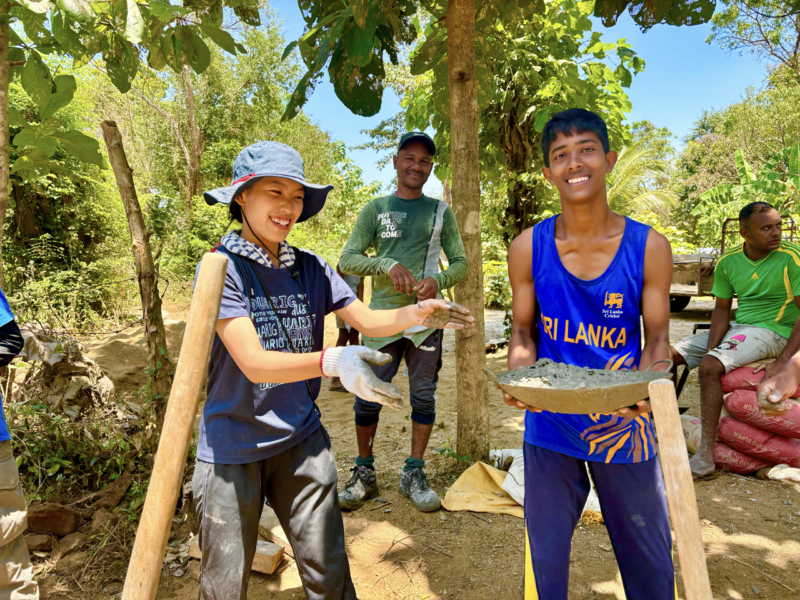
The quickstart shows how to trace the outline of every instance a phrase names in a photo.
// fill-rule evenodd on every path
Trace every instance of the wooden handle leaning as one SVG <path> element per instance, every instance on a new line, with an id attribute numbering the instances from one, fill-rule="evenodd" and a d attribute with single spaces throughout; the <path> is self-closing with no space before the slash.
<path id="1" fill-rule="evenodd" d="M 170 395 L 155 461 L 122 595 L 122 600 L 151 600 L 155 598 L 164 556 L 186 462 L 202 384 L 205 377 L 227 270 L 227 256 L 209 253 L 204 256 L 195 288 L 177 368 Z"/>
<path id="2" fill-rule="evenodd" d="M 693 480 L 689 464 L 680 418 L 674 384 L 668 379 L 660 379 L 649 383 L 649 394 L 658 434 L 658 448 L 665 486 L 667 500 L 675 536 L 687 600 L 712 600 L 712 593 L 708 574 Z"/>

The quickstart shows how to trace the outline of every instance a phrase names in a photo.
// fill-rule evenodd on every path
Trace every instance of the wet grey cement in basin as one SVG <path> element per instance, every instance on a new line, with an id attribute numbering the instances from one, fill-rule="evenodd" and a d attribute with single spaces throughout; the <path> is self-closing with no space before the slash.
<path id="1" fill-rule="evenodd" d="M 669 377 L 669 373 L 640 371 L 617 371 L 583 368 L 554 362 L 548 359 L 540 359 L 535 365 L 494 375 L 487 373 L 488 377 L 513 397 L 529 405 L 549 411 L 571 414 L 586 414 L 610 412 L 648 398 L 648 386 L 651 381 Z"/>

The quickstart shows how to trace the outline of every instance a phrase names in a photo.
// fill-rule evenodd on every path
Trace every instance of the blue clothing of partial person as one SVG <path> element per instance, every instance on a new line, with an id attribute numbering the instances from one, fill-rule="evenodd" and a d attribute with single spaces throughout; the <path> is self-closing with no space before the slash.
<path id="1" fill-rule="evenodd" d="M 274 456 L 303 441 L 321 426 L 314 402 L 320 391 L 320 378 L 282 384 L 250 382 L 236 364 L 219 337 L 215 335 L 211 351 L 207 397 L 200 426 L 197 458 L 208 463 L 241 464 L 259 461 Z M 324 316 L 348 305 L 357 298 L 339 275 L 322 259 L 309 251 L 293 248 L 296 260 L 293 268 L 272 268 L 242 259 L 248 266 L 253 287 L 252 305 L 241 275 L 237 270 L 232 253 L 223 246 L 216 250 L 229 256 L 226 279 L 219 315 L 219 320 L 240 317 L 252 318 L 264 350 L 286 352 L 315 352 L 323 350 Z M 292 276 L 296 271 L 299 281 Z"/>
<path id="2" fill-rule="evenodd" d="M 14 315 L 2 290 L 0 290 L 0 327 L 5 325 L 14 320 Z M 2 403 L 2 398 L 0 395 L 0 442 L 9 441 L 11 438 L 9 430 L 6 423 Z"/>
<path id="3" fill-rule="evenodd" d="M 617 253 L 605 272 L 594 280 L 582 280 L 570 273 L 562 264 L 555 242 L 555 224 L 558 217 L 554 216 L 536 225 L 533 230 L 532 269 L 538 312 L 538 323 L 535 340 L 538 358 L 584 367 L 611 370 L 639 369 L 642 347 L 640 322 L 645 250 L 650 227 L 627 218 L 624 233 Z M 535 413 L 528 411 L 526 415 L 525 442 L 584 460 L 612 463 L 636 463 L 649 460 L 657 454 L 649 413 L 630 419 L 600 414 L 578 415 L 547 412 Z"/>

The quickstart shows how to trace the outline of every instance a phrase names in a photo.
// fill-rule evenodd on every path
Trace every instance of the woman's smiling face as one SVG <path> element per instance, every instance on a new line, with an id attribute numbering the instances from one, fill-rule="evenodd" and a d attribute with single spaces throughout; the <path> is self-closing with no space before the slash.
<path id="1" fill-rule="evenodd" d="M 235 200 L 242 208 L 245 238 L 248 228 L 256 234 L 257 239 L 269 245 L 276 245 L 285 240 L 303 210 L 304 188 L 301 184 L 289 179 L 277 177 L 266 177 L 259 180 L 247 189 Z"/>

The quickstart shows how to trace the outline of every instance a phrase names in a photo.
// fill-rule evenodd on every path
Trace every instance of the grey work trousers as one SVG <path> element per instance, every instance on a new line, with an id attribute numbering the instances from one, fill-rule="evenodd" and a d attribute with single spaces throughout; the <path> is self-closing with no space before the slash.
<path id="1" fill-rule="evenodd" d="M 304 590 L 309 600 L 357 600 L 345 548 L 344 527 L 337 495 L 337 470 L 327 431 L 321 426 L 303 441 L 273 457 L 248 464 L 213 464 L 197 460 L 193 481 L 196 514 L 200 525 L 199 544 L 202 552 L 200 590 L 200 600 L 246 600 L 248 582 L 257 544 L 259 520 L 266 497 L 274 510 L 293 548 Z"/>

